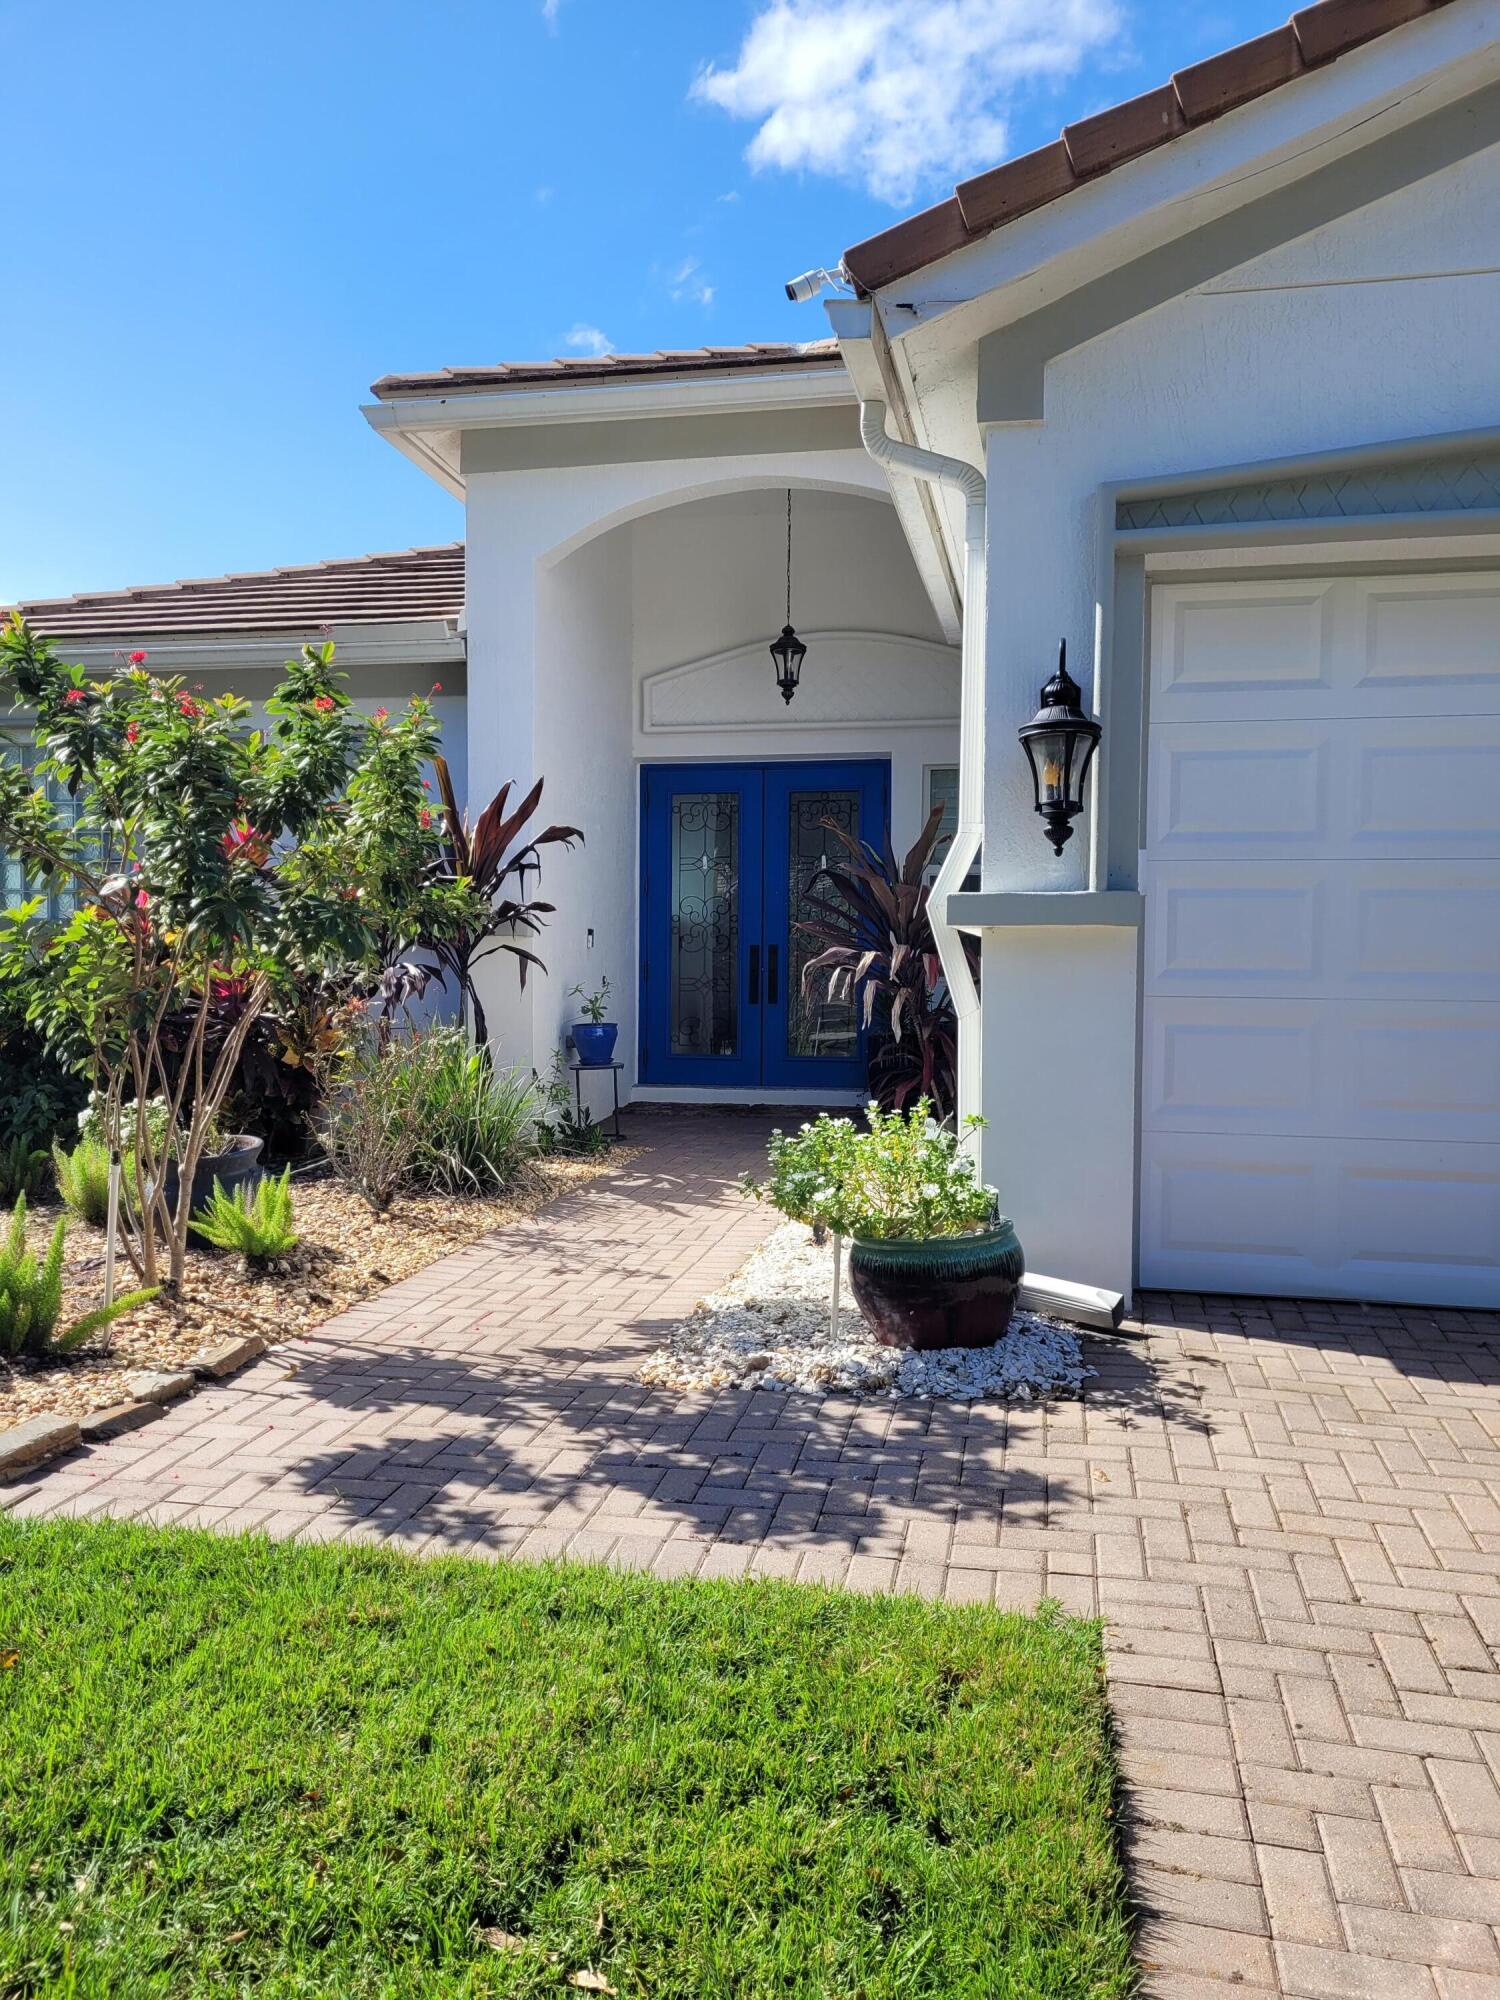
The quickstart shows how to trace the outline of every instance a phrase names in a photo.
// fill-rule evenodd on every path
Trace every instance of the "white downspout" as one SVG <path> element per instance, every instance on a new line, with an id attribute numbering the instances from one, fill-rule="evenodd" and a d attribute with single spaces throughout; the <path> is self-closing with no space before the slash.
<path id="1" fill-rule="evenodd" d="M 930 894 L 932 929 L 956 1012 L 958 1049 L 958 1122 L 961 1135 L 970 1129 L 965 1122 L 980 1115 L 982 1106 L 981 1039 L 978 992 L 963 950 L 960 933 L 947 921 L 947 897 L 960 889 L 980 851 L 983 837 L 983 774 L 985 695 L 986 478 L 982 471 L 964 461 L 907 444 L 886 434 L 887 405 L 871 400 L 860 404 L 860 432 L 865 449 L 879 464 L 901 470 L 920 480 L 955 487 L 965 495 L 965 569 L 962 614 L 958 826 Z"/>

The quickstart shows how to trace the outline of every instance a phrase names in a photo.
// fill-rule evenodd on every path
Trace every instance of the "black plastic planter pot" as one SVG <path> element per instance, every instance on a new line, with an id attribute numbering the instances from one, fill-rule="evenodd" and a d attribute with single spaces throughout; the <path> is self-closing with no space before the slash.
<path id="1" fill-rule="evenodd" d="M 999 1340 L 1008 1329 L 1025 1266 L 1024 1254 L 1009 1219 L 1000 1218 L 983 1229 L 960 1235 L 933 1238 L 853 1239 L 849 1262 L 851 1285 L 861 1311 L 882 1344 L 911 1349 L 988 1346 Z"/>
<path id="2" fill-rule="evenodd" d="M 263 1138 L 238 1133 L 230 1138 L 226 1150 L 219 1154 L 200 1158 L 192 1183 L 192 1213 L 197 1213 L 210 1201 L 216 1180 L 231 1194 L 236 1186 L 260 1178 L 259 1162 L 264 1143 Z M 167 1166 L 164 1176 L 164 1191 L 168 1207 L 175 1210 L 179 1188 L 178 1169 L 174 1161 Z"/>

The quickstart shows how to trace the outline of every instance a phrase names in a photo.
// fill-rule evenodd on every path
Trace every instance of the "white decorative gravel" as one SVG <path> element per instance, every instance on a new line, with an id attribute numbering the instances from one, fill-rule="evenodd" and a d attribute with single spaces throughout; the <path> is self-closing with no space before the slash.
<path id="1" fill-rule="evenodd" d="M 1005 1337 L 990 1346 L 917 1352 L 882 1345 L 859 1313 L 849 1290 L 846 1244 L 842 1303 L 836 1339 L 829 1334 L 832 1244 L 816 1245 L 807 1226 L 789 1222 L 781 1225 L 722 1289 L 708 1297 L 645 1361 L 637 1374 L 647 1384 L 687 1390 L 765 1386 L 889 1398 L 952 1398 L 1010 1397 L 1023 1402 L 1061 1395 L 1076 1396 L 1093 1371 L 1084 1364 L 1078 1335 L 1063 1323 L 1017 1308 Z"/>

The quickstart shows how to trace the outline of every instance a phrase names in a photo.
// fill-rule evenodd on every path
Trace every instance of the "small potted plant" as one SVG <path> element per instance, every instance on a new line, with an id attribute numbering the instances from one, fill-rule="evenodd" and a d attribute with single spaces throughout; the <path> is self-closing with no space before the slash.
<path id="1" fill-rule="evenodd" d="M 573 1024 L 569 1032 L 580 1063 L 586 1066 L 607 1066 L 612 1062 L 619 1026 L 607 1019 L 610 983 L 606 974 L 597 991 L 589 992 L 580 984 L 569 989 L 569 997 L 578 997 L 583 1019 Z"/>
<path id="2" fill-rule="evenodd" d="M 824 1114 L 794 1135 L 772 1135 L 767 1182 L 746 1186 L 792 1218 L 853 1238 L 848 1268 L 856 1301 L 880 1342 L 915 1349 L 986 1346 L 1001 1338 L 1009 1325 L 1026 1261 L 1012 1224 L 996 1212 L 996 1191 L 983 1183 L 954 1133 L 931 1126 L 929 1101 L 923 1097 L 909 1112 L 882 1112 L 874 1102 L 867 1107 L 867 1130 Z"/>

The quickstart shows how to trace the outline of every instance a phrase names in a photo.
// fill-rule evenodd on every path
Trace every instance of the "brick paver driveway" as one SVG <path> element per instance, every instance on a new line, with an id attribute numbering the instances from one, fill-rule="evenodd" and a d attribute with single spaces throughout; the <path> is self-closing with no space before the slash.
<path id="1" fill-rule="evenodd" d="M 650 1153 L 607 1180 L 365 1304 L 139 1431 L 0 1493 L 21 1514 L 108 1512 L 320 1538 L 382 1538 L 412 1547 L 610 1558 L 673 1575 L 769 1574 L 1028 1606 L 1045 1593 L 1110 1620 L 1111 1681 L 1132 1813 L 1132 1856 L 1149 1990 L 1170 2000 L 1259 1992 L 1420 2000 L 1500 2000 L 1500 1316 L 1154 1296 L 1121 1340 L 1090 1343 L 1098 1377 L 1084 1401 L 1045 1409 L 863 1404 L 759 1392 L 683 1399 L 633 1382 L 634 1360 L 744 1257 L 776 1218 L 741 1202 L 733 1180 L 762 1159 L 766 1119 L 659 1120 Z"/>

